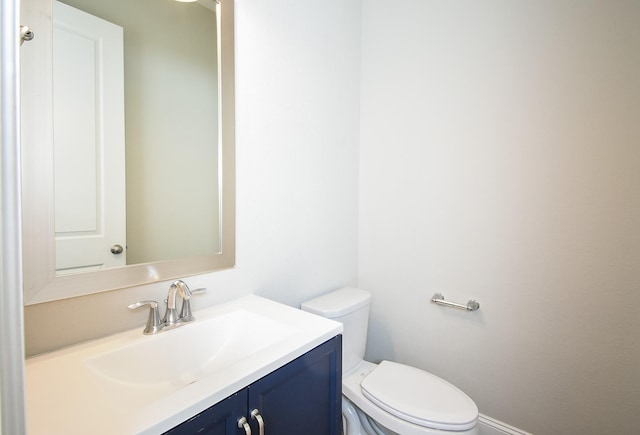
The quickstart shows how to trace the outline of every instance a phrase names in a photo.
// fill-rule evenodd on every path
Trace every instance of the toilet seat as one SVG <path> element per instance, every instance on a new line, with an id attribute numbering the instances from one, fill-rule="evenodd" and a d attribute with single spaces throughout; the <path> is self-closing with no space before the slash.
<path id="1" fill-rule="evenodd" d="M 474 402 L 463 392 L 451 384 L 432 374 L 416 368 L 402 364 L 389 361 L 383 361 L 362 379 L 361 390 L 363 395 L 378 406 L 393 415 L 403 420 L 425 427 L 443 430 L 456 431 L 464 431 L 472 428 L 476 425 L 478 414 L 478 409 Z"/>

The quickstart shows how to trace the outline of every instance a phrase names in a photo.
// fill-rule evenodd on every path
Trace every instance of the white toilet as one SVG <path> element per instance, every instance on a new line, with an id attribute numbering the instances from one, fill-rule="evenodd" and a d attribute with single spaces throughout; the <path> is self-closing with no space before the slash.
<path id="1" fill-rule="evenodd" d="M 343 351 L 342 410 L 345 435 L 422 435 L 426 434 L 451 435 L 477 435 L 478 408 L 471 398 L 451 384 L 432 374 L 410 366 L 388 361 L 375 364 L 363 360 L 365 350 L 371 294 L 364 290 L 347 287 L 303 303 L 301 309 L 340 322 L 344 324 L 343 339 Z"/>

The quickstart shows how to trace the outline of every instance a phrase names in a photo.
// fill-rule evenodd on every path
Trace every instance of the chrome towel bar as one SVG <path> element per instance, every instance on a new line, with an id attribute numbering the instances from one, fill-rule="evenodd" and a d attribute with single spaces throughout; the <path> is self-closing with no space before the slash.
<path id="1" fill-rule="evenodd" d="M 431 302 L 436 304 L 449 307 L 460 309 L 468 311 L 475 311 L 479 309 L 480 305 L 478 301 L 474 300 L 469 300 L 466 305 L 464 305 L 448 301 L 446 301 L 444 297 L 441 293 L 437 293 L 432 297 Z"/>

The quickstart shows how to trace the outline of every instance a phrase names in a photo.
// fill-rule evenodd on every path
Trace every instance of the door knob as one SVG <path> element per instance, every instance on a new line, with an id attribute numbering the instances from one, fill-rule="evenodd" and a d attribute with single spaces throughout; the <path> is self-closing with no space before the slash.
<path id="1" fill-rule="evenodd" d="M 121 254 L 124 250 L 122 246 L 117 244 L 115 245 L 113 245 L 110 249 L 111 253 L 116 254 Z"/>

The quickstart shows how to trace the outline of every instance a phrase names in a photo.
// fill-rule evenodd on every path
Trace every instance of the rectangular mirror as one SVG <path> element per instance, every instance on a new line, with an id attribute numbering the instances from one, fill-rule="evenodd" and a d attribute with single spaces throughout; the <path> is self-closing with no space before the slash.
<path id="1" fill-rule="evenodd" d="M 23 232 L 25 305 L 133 286 L 232 267 L 235 261 L 235 216 L 233 0 L 200 0 L 191 4 L 169 0 L 112 1 L 80 0 L 25 0 L 21 7 L 21 19 L 32 24 L 36 37 L 22 53 L 21 64 L 23 209 Z"/>

